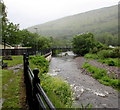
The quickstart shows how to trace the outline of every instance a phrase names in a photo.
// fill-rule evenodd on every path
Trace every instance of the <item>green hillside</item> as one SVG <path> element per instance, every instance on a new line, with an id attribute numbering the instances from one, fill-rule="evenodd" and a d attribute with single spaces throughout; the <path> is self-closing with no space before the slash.
<path id="1" fill-rule="evenodd" d="M 29 31 L 34 32 L 35 32 L 35 29 L 33 28 L 37 27 L 38 29 L 38 33 L 46 36 L 61 37 L 68 37 L 85 32 L 91 32 L 99 34 L 100 33 L 109 32 L 113 34 L 115 34 L 117 33 L 118 25 L 118 7 L 116 4 L 115 6 L 107 7 L 95 10 L 90 11 L 83 13 L 78 14 L 66 17 L 53 21 L 38 25 L 34 26 L 28 28 Z"/>

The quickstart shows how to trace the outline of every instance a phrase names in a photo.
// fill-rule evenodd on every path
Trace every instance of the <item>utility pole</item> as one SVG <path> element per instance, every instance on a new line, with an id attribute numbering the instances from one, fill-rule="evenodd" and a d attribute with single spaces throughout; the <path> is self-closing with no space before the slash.
<path id="1" fill-rule="evenodd" d="M 36 43 L 36 52 L 37 50 L 36 54 L 38 51 L 38 40 Z M 36 34 L 38 34 L 38 28 L 37 27 L 33 29 L 37 30 L 36 31 Z"/>

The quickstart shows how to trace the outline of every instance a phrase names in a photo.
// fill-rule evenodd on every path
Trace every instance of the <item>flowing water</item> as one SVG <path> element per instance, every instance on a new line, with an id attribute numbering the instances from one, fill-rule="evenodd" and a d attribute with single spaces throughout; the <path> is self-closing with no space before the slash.
<path id="1" fill-rule="evenodd" d="M 49 73 L 47 73 L 55 77 L 61 77 L 70 84 L 74 92 L 74 96 L 75 100 L 72 106 L 79 107 L 83 104 L 84 106 L 88 104 L 91 104 L 93 108 L 118 108 L 118 92 L 111 87 L 106 86 L 101 84 L 96 80 L 91 77 L 91 76 L 83 74 L 81 71 L 83 71 L 79 68 L 78 68 L 75 60 L 75 56 L 72 52 L 68 51 L 70 52 L 65 52 L 58 55 L 58 57 L 53 57 L 50 63 L 50 66 Z"/>

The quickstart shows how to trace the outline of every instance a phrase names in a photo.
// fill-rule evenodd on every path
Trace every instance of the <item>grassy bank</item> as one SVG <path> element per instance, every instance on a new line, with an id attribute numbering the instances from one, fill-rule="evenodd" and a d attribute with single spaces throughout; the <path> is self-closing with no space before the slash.
<path id="1" fill-rule="evenodd" d="M 21 108 L 20 99 L 20 90 L 21 76 L 23 72 L 22 68 L 21 70 L 20 68 L 16 73 L 12 68 L 11 70 L 5 69 L 3 69 L 1 73 L 2 79 L 2 97 L 4 101 L 2 109 L 8 109 L 6 108 L 12 109 L 17 108 Z M 12 56 L 13 60 L 4 60 L 4 62 L 8 63 L 8 67 L 11 66 L 9 67 L 16 66 L 17 64 L 21 64 L 22 62 L 22 56 Z"/>
<path id="2" fill-rule="evenodd" d="M 4 60 L 4 63 L 8 63 L 8 67 L 15 66 L 19 64 L 22 64 L 23 62 L 23 56 L 12 56 L 12 59 L 14 60 Z"/>
<path id="3" fill-rule="evenodd" d="M 88 62 L 85 62 L 83 66 L 83 68 L 87 69 L 87 71 L 91 73 L 92 77 L 93 77 L 99 81 L 101 83 L 105 85 L 114 87 L 115 88 L 120 91 L 120 80 L 119 79 L 115 79 L 111 77 L 110 78 L 107 74 L 107 71 L 104 69 L 98 68 L 89 64 Z"/>
<path id="4" fill-rule="evenodd" d="M 41 85 L 48 96 L 56 108 L 70 108 L 72 105 L 72 92 L 70 87 L 69 84 L 62 80 L 63 79 L 53 77 L 47 74 L 48 70 L 48 61 L 46 61 L 44 57 L 40 56 L 35 56 L 37 57 L 31 57 L 30 63 L 30 67 L 33 69 L 37 67 L 37 69 L 38 67 L 40 71 L 39 76 L 41 81 Z"/>
<path id="5" fill-rule="evenodd" d="M 101 56 L 97 54 L 93 54 L 89 53 L 84 56 L 84 57 L 88 59 L 97 59 L 97 61 L 103 63 L 103 64 L 107 64 L 109 66 L 113 66 L 120 67 L 120 59 L 118 58 L 109 58 L 99 57 Z"/>

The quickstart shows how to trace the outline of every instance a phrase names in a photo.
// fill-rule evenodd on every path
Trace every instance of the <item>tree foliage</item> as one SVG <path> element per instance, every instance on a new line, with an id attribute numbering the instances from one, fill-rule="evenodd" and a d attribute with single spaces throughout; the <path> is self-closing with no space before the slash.
<path id="1" fill-rule="evenodd" d="M 0 1 L 0 7 L 2 8 L 1 13 L 2 23 L 1 28 L 2 26 L 2 41 L 4 44 L 4 49 L 6 44 L 15 45 L 19 44 L 20 40 L 20 37 L 18 33 L 19 31 L 19 25 L 17 24 L 13 24 L 13 23 L 8 21 L 7 17 L 7 13 L 5 4 L 4 3 Z"/>
<path id="2" fill-rule="evenodd" d="M 98 49 L 102 47 L 103 45 L 94 39 L 94 35 L 91 33 L 85 33 L 83 34 L 77 35 L 74 37 L 73 38 L 72 42 L 73 48 L 73 52 L 78 55 L 82 55 L 82 56 L 86 54 L 87 53 L 89 53 L 92 49 L 96 47 L 96 49 Z"/>
<path id="3" fill-rule="evenodd" d="M 11 23 L 13 22 L 8 22 L 7 25 L 4 25 L 4 29 L 2 31 L 2 40 L 3 42 L 11 45 L 14 46 L 20 43 L 20 38 L 21 40 L 19 33 L 19 25 L 15 24 Z"/>
<path id="4" fill-rule="evenodd" d="M 110 32 L 106 32 L 104 33 L 95 35 L 95 39 L 101 42 L 102 43 L 107 45 L 108 47 L 109 45 L 118 46 L 119 45 L 118 40 L 118 34 L 111 34 Z"/>

